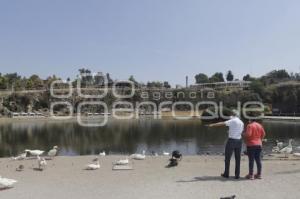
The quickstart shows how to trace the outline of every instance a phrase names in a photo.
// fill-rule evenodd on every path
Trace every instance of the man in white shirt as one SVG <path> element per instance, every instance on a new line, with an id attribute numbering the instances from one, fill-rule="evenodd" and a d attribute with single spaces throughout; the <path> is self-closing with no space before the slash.
<path id="1" fill-rule="evenodd" d="M 208 127 L 228 126 L 229 127 L 228 134 L 228 138 L 225 149 L 225 172 L 220 175 L 225 178 L 229 178 L 230 163 L 231 157 L 234 151 L 235 157 L 235 178 L 239 180 L 240 174 L 240 161 L 241 157 L 242 141 L 242 134 L 244 130 L 244 123 L 240 120 L 238 116 L 238 111 L 234 110 L 233 109 L 231 119 L 224 122 L 220 122 L 208 125 L 210 126 Z"/>

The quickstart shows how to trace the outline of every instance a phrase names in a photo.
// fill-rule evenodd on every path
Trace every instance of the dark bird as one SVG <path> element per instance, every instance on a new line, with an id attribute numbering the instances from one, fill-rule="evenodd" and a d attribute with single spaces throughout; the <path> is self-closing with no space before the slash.
<path id="1" fill-rule="evenodd" d="M 19 165 L 16 169 L 16 171 L 23 171 L 24 169 L 24 165 Z"/>

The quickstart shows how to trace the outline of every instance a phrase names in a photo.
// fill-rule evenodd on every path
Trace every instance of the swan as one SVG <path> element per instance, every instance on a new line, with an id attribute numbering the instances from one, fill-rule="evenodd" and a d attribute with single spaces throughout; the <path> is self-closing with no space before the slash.
<path id="1" fill-rule="evenodd" d="M 130 155 L 131 158 L 137 160 L 144 160 L 146 157 L 145 152 L 143 149 L 142 154 L 134 154 Z"/>
<path id="2" fill-rule="evenodd" d="M 106 155 L 105 151 L 101 152 L 100 151 L 99 156 L 105 157 L 103 156 L 107 156 Z"/>
<path id="3" fill-rule="evenodd" d="M 289 141 L 289 145 L 283 148 L 278 152 L 286 154 L 285 155 L 286 158 L 288 153 L 289 154 L 292 153 L 293 150 L 292 145 L 292 141 L 294 140 L 290 139 Z"/>
<path id="4" fill-rule="evenodd" d="M 5 178 L 2 178 L 0 175 L 0 188 L 3 189 L 12 188 L 15 183 L 17 183 L 17 180 Z"/>
<path id="5" fill-rule="evenodd" d="M 30 154 L 31 155 L 35 156 L 39 156 L 43 154 L 44 152 L 45 151 L 37 150 L 30 150 L 26 149 L 25 152 Z"/>
<path id="6" fill-rule="evenodd" d="M 58 146 L 54 146 L 53 149 L 52 149 L 48 152 L 48 156 L 52 158 L 56 156 L 58 152 L 59 147 Z"/>
<path id="7" fill-rule="evenodd" d="M 16 157 L 12 157 L 12 160 L 24 160 L 27 156 L 27 152 L 25 152 L 21 154 Z"/>
<path id="8" fill-rule="evenodd" d="M 94 162 L 96 163 L 93 163 L 86 165 L 85 169 L 88 170 L 95 170 L 100 168 L 100 164 L 98 159 L 95 159 Z"/>
<path id="9" fill-rule="evenodd" d="M 165 156 L 169 156 L 171 154 L 168 152 L 163 151 L 163 155 Z"/>
<path id="10" fill-rule="evenodd" d="M 127 158 L 125 159 L 121 159 L 115 162 L 115 165 L 128 165 L 129 163 L 129 159 Z"/>
<path id="11" fill-rule="evenodd" d="M 45 169 L 45 168 L 47 165 L 47 163 L 45 159 L 40 157 L 41 156 L 37 156 L 38 162 L 38 168 L 41 170 Z"/>

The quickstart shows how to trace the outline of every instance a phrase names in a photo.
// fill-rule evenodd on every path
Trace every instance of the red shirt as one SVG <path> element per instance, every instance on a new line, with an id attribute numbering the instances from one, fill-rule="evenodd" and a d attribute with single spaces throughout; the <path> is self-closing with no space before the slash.
<path id="1" fill-rule="evenodd" d="M 265 134 L 264 127 L 263 129 L 262 125 L 256 122 L 252 122 L 248 124 L 246 128 L 245 139 L 246 137 L 246 145 L 249 146 L 257 146 L 257 145 L 261 146 L 262 144 L 262 139 L 264 138 Z"/>

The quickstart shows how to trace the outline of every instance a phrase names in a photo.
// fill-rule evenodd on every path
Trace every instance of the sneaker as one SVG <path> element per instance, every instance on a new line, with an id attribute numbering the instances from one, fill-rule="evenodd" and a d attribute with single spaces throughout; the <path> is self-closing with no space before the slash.
<path id="1" fill-rule="evenodd" d="M 221 177 L 225 178 L 229 178 L 229 175 L 225 175 L 223 172 L 221 175 Z"/>
<path id="2" fill-rule="evenodd" d="M 254 176 L 249 174 L 245 176 L 245 178 L 250 180 L 254 180 Z"/>
<path id="3" fill-rule="evenodd" d="M 258 179 L 262 179 L 262 176 L 258 174 L 257 174 L 253 176 L 255 177 L 253 178 Z"/>

